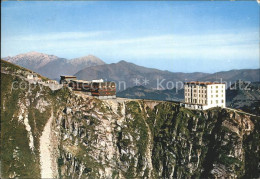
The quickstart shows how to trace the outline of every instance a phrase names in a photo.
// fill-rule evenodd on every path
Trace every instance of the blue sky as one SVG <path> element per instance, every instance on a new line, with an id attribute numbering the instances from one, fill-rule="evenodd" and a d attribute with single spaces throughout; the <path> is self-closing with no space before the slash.
<path id="1" fill-rule="evenodd" d="M 1 21 L 1 51 L 2 57 L 11 56 L 32 51 L 36 51 L 70 59 L 91 54 L 96 56 L 108 63 L 112 63 L 125 60 L 139 65 L 177 72 L 212 72 L 248 68 L 259 68 L 259 6 L 255 1 L 247 2 L 243 1 L 239 2 L 201 1 L 192 2 L 156 1 L 134 1 L 130 2 L 116 1 L 101 1 L 97 2 L 87 1 L 74 2 L 70 1 L 53 2 L 41 1 L 32 2 L 24 1 L 16 2 L 2 2 Z"/>

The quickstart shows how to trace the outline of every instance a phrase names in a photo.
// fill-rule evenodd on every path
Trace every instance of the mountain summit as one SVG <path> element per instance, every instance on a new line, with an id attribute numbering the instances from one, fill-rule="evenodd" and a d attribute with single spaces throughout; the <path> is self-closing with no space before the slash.
<path id="1" fill-rule="evenodd" d="M 5 58 L 6 60 L 10 62 L 21 66 L 27 68 L 34 70 L 35 70 L 39 69 L 47 64 L 52 61 L 59 59 L 59 57 L 52 55 L 50 55 L 42 53 L 32 51 L 32 52 L 21 54 L 17 55 L 13 57 L 9 57 Z"/>
<path id="2" fill-rule="evenodd" d="M 86 67 L 100 65 L 102 65 L 106 63 L 99 58 L 95 56 L 91 55 L 88 55 L 83 57 L 77 58 L 76 58 L 69 60 L 69 63 L 72 65 L 77 66 L 81 66 L 82 68 L 82 69 Z"/>
<path id="3" fill-rule="evenodd" d="M 28 53 L 20 54 L 13 57 L 9 57 L 5 58 L 4 59 L 10 62 L 32 70 L 45 76 L 52 79 L 58 79 L 60 75 L 72 75 L 81 70 L 87 67 L 105 64 L 102 60 L 97 57 L 90 55 L 82 57 L 69 60 L 64 58 L 62 58 L 52 55 L 36 52 L 30 52 Z"/>

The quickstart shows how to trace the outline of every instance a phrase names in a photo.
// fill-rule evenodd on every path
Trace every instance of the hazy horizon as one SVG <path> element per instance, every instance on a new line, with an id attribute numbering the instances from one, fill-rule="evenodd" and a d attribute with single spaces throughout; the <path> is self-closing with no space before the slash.
<path id="1" fill-rule="evenodd" d="M 7 1 L 2 3 L 1 9 L 2 13 L 1 19 L 2 23 L 1 53 L 3 57 L 12 56 L 33 51 L 55 55 L 62 58 L 71 59 L 91 54 L 98 57 L 107 63 L 114 63 L 124 60 L 142 66 L 175 72 L 200 72 L 211 73 L 236 69 L 259 69 L 259 5 L 255 2 L 178 2 L 174 1 L 152 2 L 140 2 L 136 1 L 128 2 L 117 1 L 113 2 L 100 1 L 96 2 L 89 1 L 73 2 L 64 1 L 58 2 L 28 2 L 24 1 L 18 2 Z"/>
<path id="2" fill-rule="evenodd" d="M 207 73 L 211 74 L 220 72 L 236 70 L 253 70 L 260 69 L 260 67 L 252 68 L 246 68 L 236 69 L 222 70 L 214 72 L 209 72 L 195 71 L 189 72 L 175 71 L 171 71 L 158 68 L 154 67 L 150 67 L 146 65 L 147 66 L 143 65 L 140 65 L 133 62 L 131 62 L 124 60 L 120 60 L 113 62 L 106 62 L 106 60 L 99 58 L 106 63 L 106 64 L 119 63 L 121 61 L 125 61 L 129 63 L 132 63 L 136 65 L 145 67 L 150 68 L 159 69 L 157 70 L 167 71 L 175 73 Z M 94 56 L 98 58 L 100 57 L 93 54 L 89 54 L 73 58 L 69 59 L 70 58 L 61 57 L 54 54 L 46 54 L 48 55 L 52 55 L 56 56 L 60 58 L 64 58 L 68 60 L 72 60 L 78 58 L 85 57 L 90 55 Z M 19 55 L 31 53 L 31 52 L 42 53 L 42 52 L 31 51 L 29 52 L 18 54 L 16 55 Z M 3 57 L 3 59 L 8 57 L 12 57 L 17 56 L 15 55 L 13 56 L 11 56 Z M 44 52 L 43 54 L 45 54 Z"/>

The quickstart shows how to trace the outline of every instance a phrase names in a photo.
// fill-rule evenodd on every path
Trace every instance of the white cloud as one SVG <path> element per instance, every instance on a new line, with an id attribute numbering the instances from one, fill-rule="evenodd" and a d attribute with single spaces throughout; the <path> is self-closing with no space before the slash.
<path id="1" fill-rule="evenodd" d="M 62 32 L 58 33 L 40 34 L 35 34 L 24 36 L 14 36 L 7 39 L 7 40 L 14 41 L 48 41 L 65 40 L 74 40 L 83 39 L 100 36 L 108 33 L 108 31 L 94 31 L 92 32 Z"/>
<path id="2" fill-rule="evenodd" d="M 23 52 L 34 50 L 47 53 L 50 52 L 57 55 L 62 54 L 63 57 L 69 56 L 70 57 L 74 56 L 75 57 L 90 53 L 99 56 L 105 56 L 113 58 L 122 59 L 126 58 L 140 59 L 144 58 L 149 59 L 198 59 L 219 60 L 230 59 L 237 60 L 235 59 L 258 60 L 259 58 L 259 34 L 255 31 L 250 31 L 243 33 L 209 34 L 187 35 L 173 35 L 169 34 L 157 36 L 153 36 L 129 38 L 122 38 L 118 39 L 116 33 L 101 31 L 96 32 L 65 32 L 50 34 L 34 35 L 13 37 L 10 39 L 3 39 L 2 54 L 18 48 Z M 17 39 L 14 41 L 11 39 Z"/>

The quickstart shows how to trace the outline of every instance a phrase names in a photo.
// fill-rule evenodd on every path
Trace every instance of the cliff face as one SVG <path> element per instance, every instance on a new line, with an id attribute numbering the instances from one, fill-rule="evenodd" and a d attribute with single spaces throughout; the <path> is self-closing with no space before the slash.
<path id="1" fill-rule="evenodd" d="M 21 89 L 17 90 L 11 89 L 12 82 L 18 80 L 30 85 L 17 76 L 2 73 L 1 80 L 1 161 L 2 177 L 64 177 L 69 176 L 75 178 L 85 177 L 90 178 L 188 178 L 195 177 L 199 178 L 206 177 L 255 178 L 259 177 L 260 146 L 259 125 L 259 117 L 250 116 L 239 112 L 235 112 L 224 109 L 217 108 L 205 111 L 193 111 L 182 108 L 177 104 L 169 102 L 165 102 L 141 100 L 110 100 L 102 101 L 89 97 L 76 94 L 65 88 L 57 91 L 52 91 L 47 87 L 36 85 L 36 89 Z"/>

